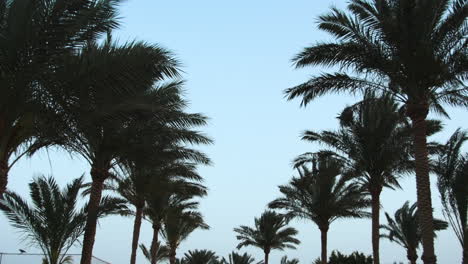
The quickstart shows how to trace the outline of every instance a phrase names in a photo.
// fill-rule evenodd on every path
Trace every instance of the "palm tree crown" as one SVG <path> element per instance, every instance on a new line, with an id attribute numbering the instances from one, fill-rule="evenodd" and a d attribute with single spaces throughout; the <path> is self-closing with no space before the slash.
<path id="1" fill-rule="evenodd" d="M 363 210 L 370 205 L 370 201 L 364 196 L 360 185 L 354 182 L 348 182 L 347 178 L 342 176 L 344 167 L 340 160 L 328 156 L 319 155 L 318 160 L 314 160 L 313 169 L 311 170 L 304 166 L 297 167 L 300 176 L 292 179 L 288 185 L 284 185 L 279 187 L 282 197 L 273 201 L 268 205 L 272 208 L 282 209 L 286 211 L 286 216 L 290 218 L 301 218 L 311 220 L 321 228 L 327 229 L 332 222 L 340 218 L 355 218 L 368 217 L 369 213 Z"/>
<path id="2" fill-rule="evenodd" d="M 391 241 L 396 243 L 403 247 L 407 250 L 407 254 L 408 260 L 412 263 L 416 263 L 417 257 L 417 249 L 422 240 L 421 235 L 421 231 L 418 218 L 417 204 L 410 205 L 408 200 L 401 208 L 396 211 L 393 219 L 389 214 L 385 213 L 387 220 L 387 224 L 380 227 L 389 233 L 381 235 L 382 237 L 387 238 Z M 447 228 L 447 223 L 441 220 L 434 219 L 434 224 L 435 230 L 443 230 Z"/>
<path id="3" fill-rule="evenodd" d="M 378 92 L 387 91 L 411 106 L 431 107 L 438 112 L 446 113 L 441 107 L 441 103 L 467 106 L 468 91 L 462 81 L 467 77 L 466 64 L 468 60 L 465 37 L 468 32 L 466 21 L 466 0 L 437 0 L 433 1 L 401 0 L 351 0 L 348 5 L 349 13 L 333 8 L 330 13 L 319 17 L 318 28 L 330 34 L 337 40 L 327 43 L 322 43 L 306 48 L 293 59 L 297 67 L 320 65 L 329 66 L 339 65 L 343 69 L 348 69 L 367 74 L 365 79 L 361 76 L 351 76 L 345 73 L 326 74 L 313 78 L 307 82 L 286 91 L 290 99 L 300 96 L 304 97 L 301 103 L 306 104 L 315 98 L 328 93 L 351 92 L 363 92 L 366 88 Z"/>
<path id="4" fill-rule="evenodd" d="M 265 254 L 265 264 L 268 264 L 268 256 L 271 250 L 296 249 L 295 245 L 300 244 L 300 241 L 295 237 L 298 233 L 296 229 L 287 226 L 288 222 L 284 216 L 273 211 L 265 211 L 260 218 L 255 218 L 255 223 L 254 228 L 243 226 L 233 229 L 237 233 L 236 237 L 240 242 L 237 247 L 239 249 L 245 246 L 252 246 L 257 247 L 263 250 Z"/>
<path id="5" fill-rule="evenodd" d="M 294 258 L 295 259 L 288 259 L 288 257 L 287 256 L 283 256 L 281 259 L 280 264 L 299 264 L 299 260 Z"/>
<path id="6" fill-rule="evenodd" d="M 467 223 L 468 201 L 468 153 L 461 153 L 461 149 L 463 145 L 468 139 L 468 133 L 459 129 L 454 133 L 443 147 L 436 163 L 435 171 L 438 177 L 438 187 L 441 197 L 444 215 L 449 222 L 463 248 L 463 264 L 468 260 L 468 236 Z"/>
<path id="7" fill-rule="evenodd" d="M 369 212 L 362 210 L 370 205 L 370 201 L 366 198 L 360 185 L 356 183 L 347 182 L 347 178 L 342 176 L 344 169 L 343 163 L 327 154 L 319 154 L 312 162 L 312 171 L 302 164 L 298 169 L 300 176 L 292 179 L 288 185 L 284 185 L 279 187 L 283 197 L 276 199 L 269 204 L 270 208 L 285 209 L 287 218 L 299 218 L 311 220 L 318 226 L 321 232 L 322 248 L 322 263 L 326 264 L 327 258 L 327 234 L 330 224 L 334 221 L 341 218 L 359 218 L 369 216 Z"/>
<path id="8" fill-rule="evenodd" d="M 183 264 L 220 264 L 219 258 L 216 254 L 215 252 L 208 250 L 192 250 L 194 251 L 189 250 L 188 252 L 184 254 L 184 257 L 180 263 Z"/>
<path id="9" fill-rule="evenodd" d="M 144 244 L 140 244 L 140 248 L 146 260 L 150 263 L 164 261 L 168 259 L 169 257 L 169 249 L 165 246 L 158 244 L 157 248 L 156 246 L 155 248 L 156 252 L 151 252 Z"/>
<path id="10" fill-rule="evenodd" d="M 180 244 L 182 242 L 187 239 L 190 234 L 197 229 L 209 229 L 209 227 L 204 221 L 202 216 L 199 212 L 192 210 L 187 210 L 184 208 L 177 205 L 169 209 L 165 216 L 163 225 L 162 234 L 166 241 L 167 246 L 169 249 L 169 259 L 171 264 L 175 264 L 176 260 L 176 251 Z"/>
<path id="11" fill-rule="evenodd" d="M 51 130 L 49 120 L 55 117 L 54 102 L 49 95 L 49 85 L 41 85 L 55 75 L 54 69 L 60 68 L 60 57 L 78 46 L 82 45 L 87 41 L 97 39 L 101 34 L 118 26 L 117 13 L 117 7 L 121 0 L 52 1 L 48 0 L 17 0 L 7 1 L 0 2 L 0 56 L 1 60 L 0 73 L 1 77 L 0 104 L 0 198 L 5 191 L 8 179 L 8 172 L 19 159 L 30 151 L 45 146 L 34 141 L 39 137 L 42 138 L 45 131 Z"/>
<path id="12" fill-rule="evenodd" d="M 228 259 L 223 258 L 222 263 L 225 264 L 251 264 L 255 263 L 255 259 L 250 255 L 246 253 L 242 254 L 242 255 L 238 253 L 234 252 L 233 252 L 229 254 Z M 260 264 L 264 262 L 260 262 L 256 264 Z"/>
<path id="13" fill-rule="evenodd" d="M 45 261 L 49 264 L 61 264 L 65 259 L 67 251 L 75 244 L 83 234 L 85 226 L 87 213 L 87 205 L 80 208 L 77 206 L 80 189 L 83 184 L 83 176 L 69 183 L 62 191 L 52 177 L 47 178 L 43 176 L 33 180 L 29 186 L 33 203 L 32 206 L 17 194 L 13 192 L 7 192 L 4 198 L 0 203 L 0 208 L 6 215 L 13 226 L 18 229 L 25 235 L 25 239 L 31 242 L 42 250 L 46 257 Z M 98 218 L 103 217 L 107 215 L 116 213 L 126 208 L 124 200 L 104 196 L 99 207 Z"/>

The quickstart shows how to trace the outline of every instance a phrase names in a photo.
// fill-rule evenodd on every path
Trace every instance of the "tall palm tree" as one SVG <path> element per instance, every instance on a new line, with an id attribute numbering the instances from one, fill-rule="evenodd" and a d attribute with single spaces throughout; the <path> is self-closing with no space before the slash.
<path id="1" fill-rule="evenodd" d="M 194 251 L 189 250 L 188 252 L 184 254 L 184 257 L 181 262 L 183 264 L 218 264 L 220 263 L 219 258 L 216 254 L 215 252 L 208 250 L 192 250 Z"/>
<path id="2" fill-rule="evenodd" d="M 222 261 L 223 264 L 250 264 L 255 263 L 255 259 L 250 255 L 246 253 L 242 254 L 242 255 L 233 251 L 233 252 L 230 253 L 227 259 L 223 258 Z M 259 264 L 263 263 L 262 261 L 257 264 Z"/>
<path id="3" fill-rule="evenodd" d="M 165 215 L 162 227 L 162 235 L 166 241 L 167 246 L 169 250 L 169 258 L 170 264 L 176 264 L 176 252 L 181 242 L 187 239 L 190 234 L 197 229 L 209 229 L 209 227 L 204 221 L 202 216 L 199 212 L 191 210 L 186 210 L 178 206 L 170 208 L 169 209 L 166 215 Z"/>
<path id="4" fill-rule="evenodd" d="M 356 182 L 347 182 L 347 177 L 343 177 L 344 169 L 342 162 L 328 155 L 318 155 L 316 159 L 312 162 L 312 171 L 304 165 L 298 168 L 299 173 L 299 177 L 294 177 L 288 185 L 279 186 L 282 197 L 276 199 L 269 204 L 269 208 L 281 209 L 285 210 L 287 218 L 299 218 L 311 220 L 317 225 L 321 232 L 321 259 L 323 264 L 327 264 L 327 234 L 331 223 L 336 220 L 342 218 L 358 218 L 370 216 L 363 209 L 370 205 L 370 201 L 364 194 L 361 187 Z"/>
<path id="5" fill-rule="evenodd" d="M 0 84 L 2 88 L 0 92 L 0 199 L 6 190 L 8 179 L 8 173 L 12 166 L 32 148 L 37 149 L 43 144 L 33 144 L 36 137 L 43 136 L 43 131 L 48 129 L 47 120 L 53 113 L 50 108 L 53 104 L 47 94 L 48 87 L 39 84 L 38 80 L 48 79 L 54 73 L 50 69 L 57 65 L 57 58 L 71 49 L 89 40 L 96 39 L 100 34 L 118 26 L 117 15 L 117 5 L 122 1 L 118 0 L 90 0 L 82 1 L 74 0 L 70 1 L 48 0 L 1 0 L 0 5 L 0 33 L 2 37 L 0 41 Z"/>
<path id="6" fill-rule="evenodd" d="M 424 263 L 429 264 L 437 263 L 434 248 L 431 193 L 430 188 L 428 152 L 426 138 L 426 118 L 430 110 L 447 115 L 441 104 L 448 104 L 454 106 L 468 106 L 468 90 L 463 81 L 467 78 L 466 64 L 468 57 L 466 46 L 467 24 L 467 2 L 463 0 L 438 0 L 430 1 L 408 0 L 350 0 L 347 12 L 333 8 L 331 12 L 319 17 L 319 29 L 331 34 L 336 41 L 319 43 L 305 49 L 293 59 L 297 68 L 316 65 L 331 66 L 339 66 L 340 72 L 323 74 L 312 78 L 308 82 L 286 90 L 289 99 L 302 97 L 302 105 L 306 105 L 312 100 L 325 94 L 347 92 L 355 94 L 370 89 L 376 92 L 389 92 L 404 103 L 407 116 L 412 120 L 416 174 L 417 194 L 423 233 Z"/>
<path id="7" fill-rule="evenodd" d="M 463 249 L 463 264 L 468 263 L 468 227 L 467 223 L 468 203 L 468 153 L 461 154 L 461 148 L 468 139 L 468 132 L 458 129 L 450 138 L 443 148 L 439 156 L 435 171 L 438 177 L 438 187 L 441 197 L 444 215 L 450 224 L 456 235 Z"/>
<path id="8" fill-rule="evenodd" d="M 56 126 L 60 132 L 56 142 L 72 152 L 79 154 L 90 163 L 92 182 L 90 196 L 88 220 L 84 237 L 81 264 L 90 264 L 96 229 L 96 205 L 100 199 L 104 183 L 110 176 L 110 172 L 118 163 L 120 156 L 133 146 L 127 145 L 130 134 L 135 130 L 131 125 L 133 121 L 141 116 L 149 116 L 148 121 L 177 131 L 181 128 L 188 128 L 202 125 L 206 122 L 204 116 L 184 113 L 186 102 L 181 95 L 181 82 L 173 82 L 156 85 L 156 83 L 178 75 L 177 62 L 169 52 L 159 47 L 139 42 L 117 45 L 109 37 L 102 45 L 90 43 L 77 54 L 71 54 L 63 59 L 63 68 L 58 69 L 57 79 L 54 83 L 61 84 L 54 95 L 61 106 L 60 119 Z M 182 142 L 197 144 L 210 141 L 200 134 L 195 137 L 188 137 L 182 133 L 173 133 Z"/>
<path id="9" fill-rule="evenodd" d="M 156 262 L 161 262 L 159 261 L 167 260 L 169 257 L 169 249 L 165 246 L 157 245 L 159 246 L 155 249 L 158 251 L 154 252 L 151 252 L 145 245 L 141 244 L 140 243 L 140 248 L 144 256 L 148 261 L 150 263 L 154 262 L 153 261 L 153 258 L 156 258 Z"/>
<path id="10" fill-rule="evenodd" d="M 389 240 L 398 244 L 405 248 L 407 251 L 407 257 L 411 264 L 415 264 L 418 257 L 417 250 L 422 239 L 421 228 L 417 214 L 419 213 L 416 203 L 411 206 L 409 204 L 408 200 L 401 208 L 396 211 L 393 218 L 386 213 L 387 224 L 380 227 L 389 233 L 381 235 Z M 445 221 L 434 219 L 434 230 L 442 230 L 446 229 L 448 225 Z"/>
<path id="11" fill-rule="evenodd" d="M 81 208 L 77 206 L 80 189 L 83 184 L 83 177 L 74 180 L 61 190 L 55 180 L 51 177 L 47 178 L 43 176 L 33 180 L 29 185 L 32 202 L 31 204 L 14 192 L 6 192 L 4 199 L 0 201 L 0 208 L 6 215 L 13 226 L 24 234 L 24 238 L 40 248 L 46 257 L 44 262 L 48 264 L 59 264 L 66 263 L 66 254 L 71 247 L 76 243 L 83 234 L 85 228 L 87 211 L 87 206 Z M 118 199 L 104 196 L 98 208 L 98 218 L 113 214 L 125 209 L 125 201 Z"/>
<path id="12" fill-rule="evenodd" d="M 321 143 L 329 147 L 334 151 L 334 155 L 345 161 L 347 168 L 353 172 L 359 179 L 371 197 L 372 205 L 372 240 L 374 264 L 379 264 L 379 244 L 380 196 L 384 186 L 391 189 L 399 188 L 398 179 L 401 174 L 410 171 L 413 167 L 411 160 L 411 130 L 404 115 L 399 111 L 399 107 L 390 95 L 386 95 L 378 99 L 371 93 L 366 93 L 363 102 L 346 108 L 339 114 L 340 128 L 336 131 L 324 131 L 320 132 L 306 131 L 303 136 L 303 140 Z M 310 154 L 306 153 L 295 160 L 297 164 L 310 160 Z"/>
<path id="13" fill-rule="evenodd" d="M 255 224 L 254 228 L 246 226 L 241 226 L 238 228 L 234 228 L 234 230 L 237 234 L 236 238 L 240 241 L 236 249 L 240 249 L 245 246 L 253 246 L 262 249 L 265 255 L 264 260 L 265 264 L 269 264 L 269 255 L 271 251 L 276 249 L 280 250 L 289 249 L 295 249 L 295 246 L 301 243 L 295 236 L 297 235 L 298 231 L 292 227 L 287 227 L 288 221 L 284 216 L 272 211 L 265 211 L 259 218 L 255 218 Z"/>

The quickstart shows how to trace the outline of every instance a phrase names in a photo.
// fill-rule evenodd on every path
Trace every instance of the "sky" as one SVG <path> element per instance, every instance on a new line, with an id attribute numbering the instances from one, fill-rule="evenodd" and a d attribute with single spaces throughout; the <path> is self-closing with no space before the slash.
<path id="1" fill-rule="evenodd" d="M 121 41 L 141 40 L 160 45 L 173 51 L 183 64 L 186 94 L 191 103 L 188 111 L 203 113 L 210 117 L 209 125 L 202 129 L 216 141 L 214 145 L 202 148 L 214 162 L 213 166 L 199 168 L 210 194 L 201 201 L 200 209 L 211 229 L 207 231 L 196 231 L 179 247 L 178 257 L 192 249 L 209 249 L 224 257 L 236 248 L 237 242 L 233 228 L 242 225 L 253 225 L 254 217 L 258 217 L 266 208 L 266 204 L 279 196 L 278 185 L 287 183 L 294 173 L 290 163 L 294 157 L 307 151 L 317 151 L 321 146 L 300 142 L 299 135 L 305 130 L 337 129 L 336 115 L 346 106 L 359 99 L 347 96 L 326 96 L 315 101 L 306 108 L 300 108 L 299 101 L 285 101 L 283 90 L 307 80 L 311 75 L 328 71 L 324 68 L 309 68 L 297 70 L 292 67 L 291 58 L 303 48 L 317 42 L 325 41 L 330 38 L 316 27 L 316 17 L 326 12 L 331 6 L 344 7 L 344 1 L 279 0 L 233 1 L 205 0 L 194 1 L 182 0 L 163 1 L 151 0 L 127 0 L 120 8 L 122 26 L 113 34 Z M 84 173 L 89 180 L 89 167 L 84 160 L 63 151 L 51 149 L 20 161 L 11 171 L 8 188 L 27 197 L 28 191 L 27 185 L 35 174 L 54 175 L 62 186 Z M 94 255 L 114 264 L 129 263 L 133 219 L 114 216 L 99 221 L 94 251 Z M 329 230 L 328 249 L 349 253 L 356 250 L 371 255 L 371 219 L 334 221 Z M 272 251 L 270 263 L 278 263 L 281 257 L 297 258 L 303 263 L 310 263 L 320 255 L 320 231 L 311 221 L 291 221 L 292 226 L 298 229 L 301 243 L 296 250 Z M 416 196 L 414 176 L 408 176 L 401 181 L 404 190 L 383 190 L 381 222 L 385 223 L 384 212 L 392 213 L 407 201 L 416 202 Z M 461 263 L 461 248 L 452 229 L 438 233 L 436 248 L 439 264 Z M 11 227 L 4 217 L 0 217 L 0 252 L 17 252 L 20 248 L 30 252 L 41 252 L 20 238 L 20 234 Z M 456 128 L 466 124 L 466 110 L 448 108 L 452 119 L 442 119 L 446 130 L 434 136 L 433 140 L 446 141 Z M 381 263 L 390 264 L 397 260 L 406 263 L 406 253 L 403 248 L 386 240 L 381 240 Z M 432 193 L 435 217 L 442 218 L 440 199 L 432 178 Z M 142 227 L 140 242 L 149 246 L 152 234 L 151 226 L 145 222 Z M 263 252 L 255 248 L 242 248 L 240 252 L 247 252 L 259 260 L 263 258 Z M 75 247 L 69 253 L 80 253 L 80 247 Z M 145 263 L 139 251 L 138 263 Z M 9 264 L 16 263 L 11 257 Z"/>

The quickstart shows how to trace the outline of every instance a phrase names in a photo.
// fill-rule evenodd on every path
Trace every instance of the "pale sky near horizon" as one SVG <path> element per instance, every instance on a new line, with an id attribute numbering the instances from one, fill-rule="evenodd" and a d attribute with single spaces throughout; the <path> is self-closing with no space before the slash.
<path id="1" fill-rule="evenodd" d="M 184 65 L 187 96 L 191 102 L 190 111 L 203 113 L 210 117 L 209 125 L 203 130 L 215 140 L 215 145 L 202 148 L 213 160 L 214 166 L 199 168 L 211 192 L 201 202 L 201 211 L 212 228 L 208 231 L 196 231 L 179 247 L 178 258 L 190 249 L 211 249 L 221 256 L 226 256 L 238 245 L 232 228 L 242 225 L 253 225 L 253 220 L 266 209 L 266 204 L 280 195 L 277 186 L 286 183 L 294 173 L 290 163 L 294 157 L 304 152 L 318 150 L 319 146 L 301 142 L 298 135 L 305 130 L 335 129 L 338 125 L 336 117 L 343 107 L 358 100 L 347 96 L 326 96 L 312 103 L 306 108 L 300 108 L 298 101 L 289 102 L 284 99 L 283 90 L 307 80 L 308 76 L 327 70 L 321 68 L 293 69 L 290 59 L 305 46 L 329 38 L 323 33 L 318 31 L 315 24 L 317 16 L 326 12 L 332 4 L 342 8 L 344 1 L 312 0 L 283 1 L 279 0 L 235 1 L 203 0 L 198 1 L 178 0 L 166 1 L 144 0 L 129 0 L 121 7 L 122 27 L 114 34 L 122 41 L 137 39 L 159 44 L 173 51 Z M 80 158 L 61 151 L 50 150 L 48 154 L 44 151 L 30 159 L 23 159 L 11 170 L 8 188 L 28 197 L 27 183 L 37 174 L 53 174 L 62 185 L 85 173 L 89 180 L 89 166 Z M 93 255 L 115 264 L 123 264 L 129 261 L 133 218 L 109 217 L 100 221 Z M 349 253 L 357 250 L 371 255 L 371 219 L 358 220 L 339 220 L 330 225 L 328 249 Z M 301 220 L 290 223 L 299 230 L 299 238 L 302 242 L 297 250 L 273 251 L 270 258 L 272 264 L 277 264 L 283 255 L 298 259 L 305 264 L 309 264 L 320 255 L 320 234 L 318 228 L 310 221 Z M 414 202 L 416 198 L 414 176 L 409 176 L 401 181 L 404 190 L 384 190 L 382 196 L 382 210 L 381 221 L 385 224 L 384 211 L 391 214 L 407 200 Z M 439 264 L 461 263 L 461 248 L 452 229 L 438 233 L 436 248 Z M 4 216 L 0 216 L 0 252 L 18 252 L 19 247 L 29 252 L 41 252 L 20 240 L 17 232 L 9 225 Z M 442 119 L 447 128 L 432 139 L 444 141 L 460 126 L 466 126 L 466 109 L 448 109 L 452 119 Z M 394 261 L 406 262 L 406 251 L 396 244 L 381 240 L 381 264 L 390 264 Z M 151 226 L 144 222 L 140 242 L 149 245 L 152 233 Z M 438 195 L 432 176 L 435 216 L 443 218 Z M 262 250 L 244 247 L 240 252 L 247 252 L 260 261 L 263 257 Z M 138 263 L 146 263 L 139 252 Z M 80 253 L 80 248 L 74 248 L 69 253 Z M 4 257 L 4 264 L 14 264 L 22 262 L 6 262 Z"/>

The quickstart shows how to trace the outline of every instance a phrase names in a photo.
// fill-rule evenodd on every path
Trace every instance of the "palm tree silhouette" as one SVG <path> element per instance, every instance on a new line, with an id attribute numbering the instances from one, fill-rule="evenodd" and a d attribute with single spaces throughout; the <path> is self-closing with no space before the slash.
<path id="1" fill-rule="evenodd" d="M 60 122 L 57 123 L 57 144 L 62 145 L 68 150 L 80 154 L 90 163 L 92 180 L 88 221 L 83 242 L 82 264 L 90 263 L 96 230 L 95 207 L 100 198 L 105 181 L 111 177 L 111 173 L 128 153 L 130 148 L 140 149 L 138 144 L 128 145 L 130 137 L 136 131 L 133 124 L 142 117 L 157 130 L 163 128 L 171 131 L 170 135 L 178 139 L 169 142 L 196 144 L 211 141 L 196 131 L 187 136 L 186 129 L 206 124 L 206 118 L 202 115 L 185 113 L 186 102 L 182 97 L 181 82 L 177 81 L 163 83 L 157 86 L 159 82 L 178 75 L 177 62 L 168 51 L 159 47 L 139 42 L 117 45 L 109 38 L 102 44 L 89 43 L 79 54 L 73 54 L 64 60 L 66 71 L 57 75 L 58 83 L 70 84 L 62 86 L 61 93 L 55 94 L 63 109 Z M 196 151 L 190 151 L 184 154 L 190 158 L 201 157 L 198 161 L 208 163 L 207 158 Z M 103 63 L 109 67 L 102 67 Z"/>
<path id="2" fill-rule="evenodd" d="M 369 213 L 362 210 L 371 204 L 369 200 L 365 196 L 362 189 L 357 183 L 351 182 L 347 182 L 347 178 L 342 176 L 344 169 L 343 163 L 329 155 L 325 155 L 319 154 L 312 162 L 312 170 L 308 169 L 304 164 L 298 167 L 299 176 L 292 179 L 288 185 L 279 186 L 282 197 L 276 199 L 269 204 L 269 208 L 282 209 L 285 211 L 288 218 L 299 218 L 311 220 L 318 226 L 321 232 L 321 257 L 322 263 L 327 264 L 327 234 L 331 223 L 336 220 L 342 218 L 355 218 L 368 217 Z"/>
<path id="3" fill-rule="evenodd" d="M 415 264 L 418 257 L 417 252 L 422 237 L 421 232 L 421 228 L 419 224 L 418 212 L 416 202 L 410 207 L 409 202 L 408 200 L 401 208 L 396 211 L 393 218 L 386 213 L 387 224 L 380 227 L 389 233 L 380 235 L 389 240 L 396 243 L 403 247 L 407 250 L 407 257 L 411 264 Z M 448 225 L 445 221 L 434 219 L 434 230 L 442 230 L 446 229 Z"/>
<path id="4" fill-rule="evenodd" d="M 135 131 L 129 139 L 133 147 L 127 151 L 126 155 L 123 155 L 120 162 L 123 173 L 122 176 L 115 178 L 116 184 L 111 188 L 135 207 L 134 216 L 135 214 L 132 244 L 131 263 L 136 263 L 136 254 L 144 208 L 146 204 L 146 198 L 150 192 L 158 191 L 158 189 L 151 188 L 151 182 L 153 177 L 167 176 L 173 179 L 185 179 L 193 181 L 201 181 L 202 177 L 195 172 L 197 163 L 208 163 L 209 159 L 202 153 L 178 144 L 179 137 L 183 135 L 186 139 L 197 142 L 205 138 L 208 143 L 209 139 L 198 134 L 194 131 L 180 129 L 179 131 L 159 129 L 153 132 L 151 127 L 146 129 Z M 170 160 L 177 159 L 182 160 L 175 163 Z M 150 144 L 150 142 L 158 142 L 155 144 Z M 185 158 L 186 162 L 180 162 Z M 166 165 L 173 163 L 171 166 Z M 173 174 L 168 175 L 169 172 Z"/>
<path id="5" fill-rule="evenodd" d="M 320 132 L 306 131 L 303 135 L 303 140 L 321 143 L 331 148 L 333 156 L 345 161 L 346 167 L 357 177 L 371 197 L 372 203 L 372 242 L 374 263 L 379 263 L 380 195 L 384 187 L 392 189 L 400 187 L 398 179 L 401 175 L 414 170 L 414 164 L 411 157 L 411 128 L 404 114 L 399 110 L 399 106 L 389 94 L 379 98 L 371 92 L 367 92 L 362 102 L 344 109 L 338 118 L 340 122 L 340 128 L 336 131 L 324 131 Z M 296 159 L 296 166 L 313 159 L 314 154 L 306 153 Z M 431 134 L 440 130 L 440 123 L 431 120 Z"/>
<path id="6" fill-rule="evenodd" d="M 48 79 L 56 73 L 52 70 L 59 64 L 61 56 L 89 40 L 96 39 L 101 34 L 118 26 L 117 15 L 117 7 L 121 0 L 89 1 L 55 1 L 43 0 L 31 1 L 13 0 L 2 2 L 0 10 L 0 30 L 2 37 L 0 41 L 0 52 L 2 60 L 0 71 L 2 87 L 0 93 L 0 199 L 6 190 L 8 179 L 8 173 L 14 164 L 22 157 L 32 151 L 44 146 L 47 140 L 35 141 L 38 137 L 44 139 L 50 129 L 50 119 L 54 119 L 54 104 L 48 93 L 51 86 L 46 85 Z"/>
<path id="7" fill-rule="evenodd" d="M 468 90 L 464 82 L 466 78 L 466 63 L 468 59 L 466 49 L 466 11 L 467 5 L 466 1 L 437 0 L 433 1 L 405 0 L 351 0 L 347 6 L 348 12 L 332 8 L 331 12 L 319 17 L 319 29 L 331 34 L 336 41 L 317 44 L 306 48 L 293 59 L 297 68 L 319 65 L 328 66 L 339 66 L 340 72 L 321 74 L 298 86 L 286 90 L 289 99 L 302 97 L 302 105 L 306 105 L 315 98 L 330 93 L 360 93 L 369 88 L 376 93 L 389 92 L 404 104 L 407 116 L 412 120 L 416 173 L 417 195 L 420 212 L 423 241 L 423 259 L 425 264 L 437 263 L 434 248 L 432 210 L 427 143 L 427 129 L 426 118 L 430 110 L 447 115 L 442 105 L 447 104 L 453 106 L 468 106 Z"/>
<path id="8" fill-rule="evenodd" d="M 242 255 L 233 251 L 233 252 L 230 253 L 227 259 L 223 258 L 222 263 L 225 264 L 251 264 L 255 263 L 255 259 L 250 255 L 246 253 L 242 254 Z M 264 262 L 263 261 L 261 261 L 256 264 L 260 264 Z"/>
<path id="9" fill-rule="evenodd" d="M 155 262 L 158 262 L 166 260 L 169 258 L 169 251 L 167 247 L 159 244 L 158 245 L 155 249 L 158 251 L 154 252 L 151 252 L 145 245 L 141 244 L 140 243 L 140 248 L 145 258 L 146 259 L 147 259 L 149 263 L 153 263 L 153 258 L 156 258 Z"/>
<path id="10" fill-rule="evenodd" d="M 57 264 L 68 263 L 69 259 L 65 256 L 68 251 L 78 240 L 83 234 L 85 228 L 87 213 L 87 204 L 80 208 L 77 204 L 80 191 L 83 184 L 83 177 L 74 180 L 61 190 L 57 183 L 52 177 L 47 177 L 41 176 L 33 180 L 29 186 L 32 205 L 20 196 L 13 192 L 6 192 L 3 200 L 0 201 L 0 208 L 5 214 L 14 228 L 18 229 L 24 234 L 24 238 L 34 244 L 39 246 L 45 256 L 44 263 L 51 264 Z M 121 199 L 105 196 L 101 201 L 98 207 L 98 212 L 97 217 L 100 218 L 110 214 L 114 214 L 118 213 L 122 210 L 126 210 L 125 201 Z M 22 254 L 26 251 L 20 250 Z"/>
<path id="11" fill-rule="evenodd" d="M 155 252 L 159 241 L 159 234 L 163 226 L 165 219 L 171 211 L 177 208 L 180 210 L 196 210 L 198 207 L 198 203 L 192 199 L 196 197 L 201 197 L 206 195 L 206 187 L 198 183 L 191 182 L 184 179 L 174 179 L 168 170 L 164 171 L 160 171 L 157 176 L 152 178 L 149 191 L 146 198 L 147 206 L 144 210 L 144 213 L 152 224 L 153 232 L 153 236 L 151 250 Z"/>
<path id="12" fill-rule="evenodd" d="M 262 249 L 265 255 L 264 262 L 265 264 L 269 264 L 269 255 L 271 251 L 276 249 L 281 250 L 288 249 L 296 249 L 295 245 L 301 244 L 299 240 L 294 237 L 298 234 L 296 229 L 287 226 L 288 222 L 284 216 L 272 211 L 265 211 L 259 218 L 255 218 L 255 224 L 254 228 L 246 226 L 241 226 L 238 228 L 234 228 L 234 230 L 237 234 L 236 238 L 240 241 L 236 249 L 240 249 L 245 246 L 253 246 Z"/>
<path id="13" fill-rule="evenodd" d="M 438 177 L 438 187 L 441 197 L 444 215 L 449 222 L 457 237 L 463 249 L 463 263 L 468 263 L 468 238 L 467 223 L 468 201 L 468 153 L 461 153 L 461 148 L 468 139 L 468 132 L 457 129 L 447 142 L 442 148 L 437 161 L 435 171 Z"/>
<path id="14" fill-rule="evenodd" d="M 183 264 L 220 264 L 219 257 L 215 255 L 217 254 L 215 252 L 208 250 L 192 250 L 194 251 L 189 250 L 188 252 L 184 254 L 184 257 L 180 263 Z"/>
<path id="15" fill-rule="evenodd" d="M 176 264 L 176 251 L 180 244 L 182 242 L 187 239 L 190 234 L 197 229 L 209 229 L 209 227 L 204 221 L 202 216 L 199 212 L 192 210 L 185 210 L 185 208 L 178 206 L 170 208 L 164 218 L 162 231 L 162 235 L 166 241 L 167 247 L 169 250 L 169 260 L 171 264 Z"/>
<path id="16" fill-rule="evenodd" d="M 283 256 L 281 259 L 280 264 L 299 264 L 299 260 L 294 258 L 295 259 L 288 259 L 288 257 L 287 256 Z"/>

